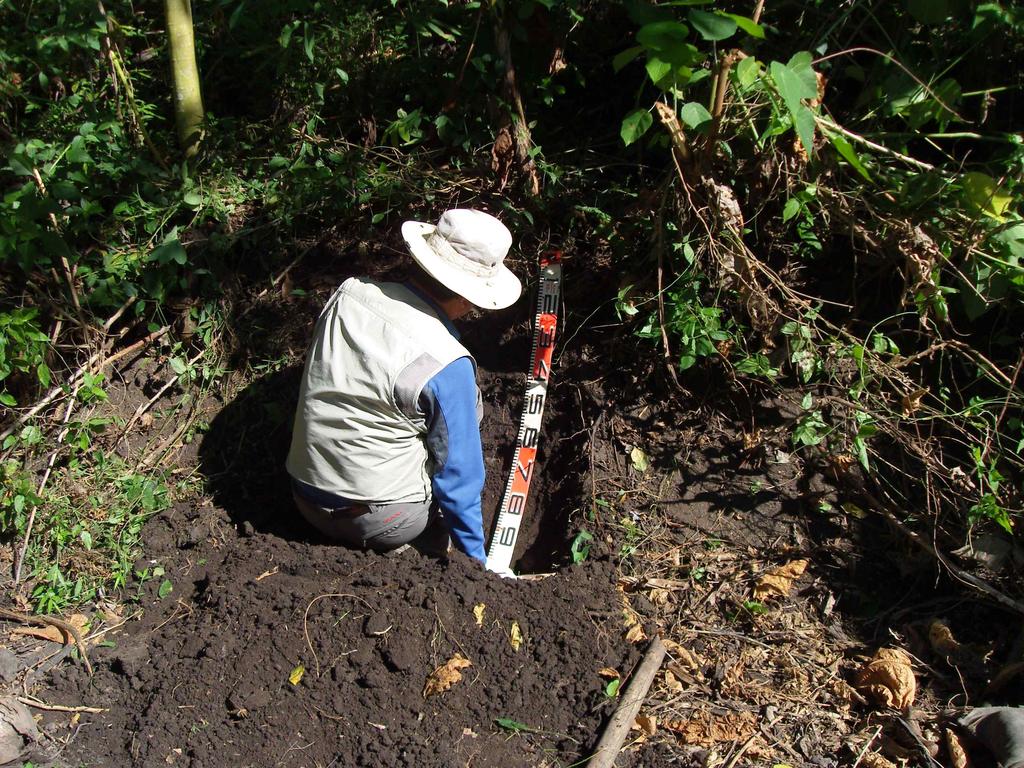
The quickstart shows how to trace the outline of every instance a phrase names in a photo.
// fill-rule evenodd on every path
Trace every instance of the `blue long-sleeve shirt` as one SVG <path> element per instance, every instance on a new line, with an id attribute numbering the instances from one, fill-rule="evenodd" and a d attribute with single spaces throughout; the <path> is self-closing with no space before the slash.
<path id="1" fill-rule="evenodd" d="M 473 363 L 466 357 L 455 360 L 430 379 L 420 394 L 419 406 L 428 426 L 426 445 L 434 465 L 431 483 L 434 496 L 457 548 L 482 562 L 486 560 L 481 509 L 481 497 L 485 476 L 478 418 L 477 390 Z"/>

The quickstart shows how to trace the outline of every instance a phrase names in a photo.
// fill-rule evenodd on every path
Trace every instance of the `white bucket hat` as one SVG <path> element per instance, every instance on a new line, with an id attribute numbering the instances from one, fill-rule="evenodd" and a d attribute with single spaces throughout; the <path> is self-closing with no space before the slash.
<path id="1" fill-rule="evenodd" d="M 446 287 L 465 298 L 478 307 L 486 309 L 500 309 L 510 306 L 520 297 L 521 281 L 502 263 L 512 243 L 512 233 L 496 218 L 481 211 L 466 209 L 452 209 L 443 214 L 436 225 L 407 220 L 402 226 L 402 234 L 414 259 L 422 268 Z"/>

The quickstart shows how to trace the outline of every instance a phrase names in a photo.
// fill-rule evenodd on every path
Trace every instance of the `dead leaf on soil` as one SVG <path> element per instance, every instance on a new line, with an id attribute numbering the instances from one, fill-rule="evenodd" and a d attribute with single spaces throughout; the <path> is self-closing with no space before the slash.
<path id="1" fill-rule="evenodd" d="M 916 680 L 908 654 L 900 648 L 882 648 L 865 665 L 859 672 L 855 681 L 855 688 L 878 704 L 902 710 L 911 705 L 916 695 Z"/>
<path id="2" fill-rule="evenodd" d="M 844 681 L 845 680 L 837 679 L 833 682 L 832 689 L 834 695 L 845 702 L 849 703 L 868 704 L 867 700 L 854 688 Z"/>
<path id="3" fill-rule="evenodd" d="M 754 588 L 754 599 L 761 600 L 771 597 L 785 597 L 789 595 L 794 583 L 805 571 L 808 564 L 808 559 L 801 559 L 791 561 L 767 572 L 760 578 Z"/>
<path id="4" fill-rule="evenodd" d="M 689 671 L 700 674 L 704 663 L 702 659 L 696 654 L 677 642 L 667 639 L 663 641 L 667 649 L 677 663 Z"/>
<path id="5" fill-rule="evenodd" d="M 755 732 L 757 724 L 757 716 L 751 712 L 729 712 L 722 715 L 700 712 L 688 720 L 666 720 L 661 723 L 662 728 L 679 734 L 685 743 L 707 749 L 720 742 L 731 741 L 743 742 Z"/>
<path id="6" fill-rule="evenodd" d="M 462 679 L 461 669 L 472 666 L 471 662 L 459 653 L 455 653 L 451 659 L 443 665 L 435 669 L 426 680 L 423 692 L 424 698 L 446 691 Z"/>
<path id="7" fill-rule="evenodd" d="M 666 687 L 671 693 L 676 694 L 682 693 L 685 690 L 682 684 L 670 670 L 665 670 L 664 675 L 664 682 Z"/>
<path id="8" fill-rule="evenodd" d="M 479 603 L 474 606 L 473 610 L 473 614 L 476 621 L 477 626 L 482 626 L 484 621 L 485 611 L 486 607 L 484 603 Z"/>
<path id="9" fill-rule="evenodd" d="M 630 453 L 630 459 L 633 467 L 637 472 L 642 473 L 646 472 L 650 465 L 649 457 L 647 455 L 640 447 L 633 447 Z"/>
<path id="10" fill-rule="evenodd" d="M 65 633 L 56 626 L 36 627 L 18 627 L 11 631 L 11 635 L 27 636 L 62 644 L 75 644 L 74 637 L 65 637 Z M 67 619 L 67 623 L 74 627 L 80 634 L 84 634 L 89 622 L 87 617 L 83 614 L 74 614 Z"/>
<path id="11" fill-rule="evenodd" d="M 934 653 L 947 660 L 956 655 L 961 649 L 961 645 L 954 637 L 949 627 L 939 619 L 935 619 L 930 623 L 928 635 L 930 645 Z"/>
<path id="12" fill-rule="evenodd" d="M 666 605 L 669 601 L 670 594 L 668 590 L 659 588 L 652 588 L 648 594 L 648 598 L 654 605 L 661 606 Z"/>
<path id="13" fill-rule="evenodd" d="M 603 678 L 608 679 L 619 679 L 621 676 L 619 672 L 613 668 L 608 667 L 604 667 L 599 669 L 597 674 Z"/>
<path id="14" fill-rule="evenodd" d="M 641 624 L 635 623 L 626 633 L 625 638 L 628 642 L 635 643 L 639 643 L 646 639 L 646 635 Z"/>
<path id="15" fill-rule="evenodd" d="M 860 764 L 866 768 L 898 768 L 895 764 L 883 756 L 879 753 L 872 752 L 866 752 L 863 756 Z"/>
<path id="16" fill-rule="evenodd" d="M 945 736 L 947 749 L 950 756 L 950 763 L 953 768 L 968 768 L 969 762 L 966 751 L 958 734 L 953 729 L 945 729 Z"/>
<path id="17" fill-rule="evenodd" d="M 523 637 L 520 627 L 517 621 L 513 621 L 511 624 L 509 636 L 509 641 L 514 651 L 518 651 L 522 645 Z"/>
<path id="18" fill-rule="evenodd" d="M 636 716 L 632 728 L 639 730 L 646 736 L 650 737 L 654 736 L 657 731 L 657 717 L 652 715 L 640 714 Z"/>

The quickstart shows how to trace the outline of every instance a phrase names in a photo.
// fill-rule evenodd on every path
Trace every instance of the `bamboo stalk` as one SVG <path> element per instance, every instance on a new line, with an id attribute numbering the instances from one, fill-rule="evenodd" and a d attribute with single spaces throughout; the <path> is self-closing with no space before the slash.
<path id="1" fill-rule="evenodd" d="M 198 68 L 196 61 L 192 17 L 190 0 L 164 0 L 172 68 L 176 127 L 179 141 L 185 157 L 190 158 L 197 152 L 200 139 L 204 114 Z"/>

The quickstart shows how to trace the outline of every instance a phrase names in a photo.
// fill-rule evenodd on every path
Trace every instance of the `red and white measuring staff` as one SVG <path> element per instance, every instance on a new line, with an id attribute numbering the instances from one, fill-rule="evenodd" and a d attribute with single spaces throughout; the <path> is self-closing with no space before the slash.
<path id="1" fill-rule="evenodd" d="M 487 569 L 499 573 L 509 573 L 515 546 L 526 505 L 535 465 L 542 418 L 550 376 L 557 324 L 561 282 L 560 252 L 555 251 L 541 260 L 530 369 L 526 384 L 524 405 L 511 468 L 498 515 L 497 524 L 487 555 Z"/>

